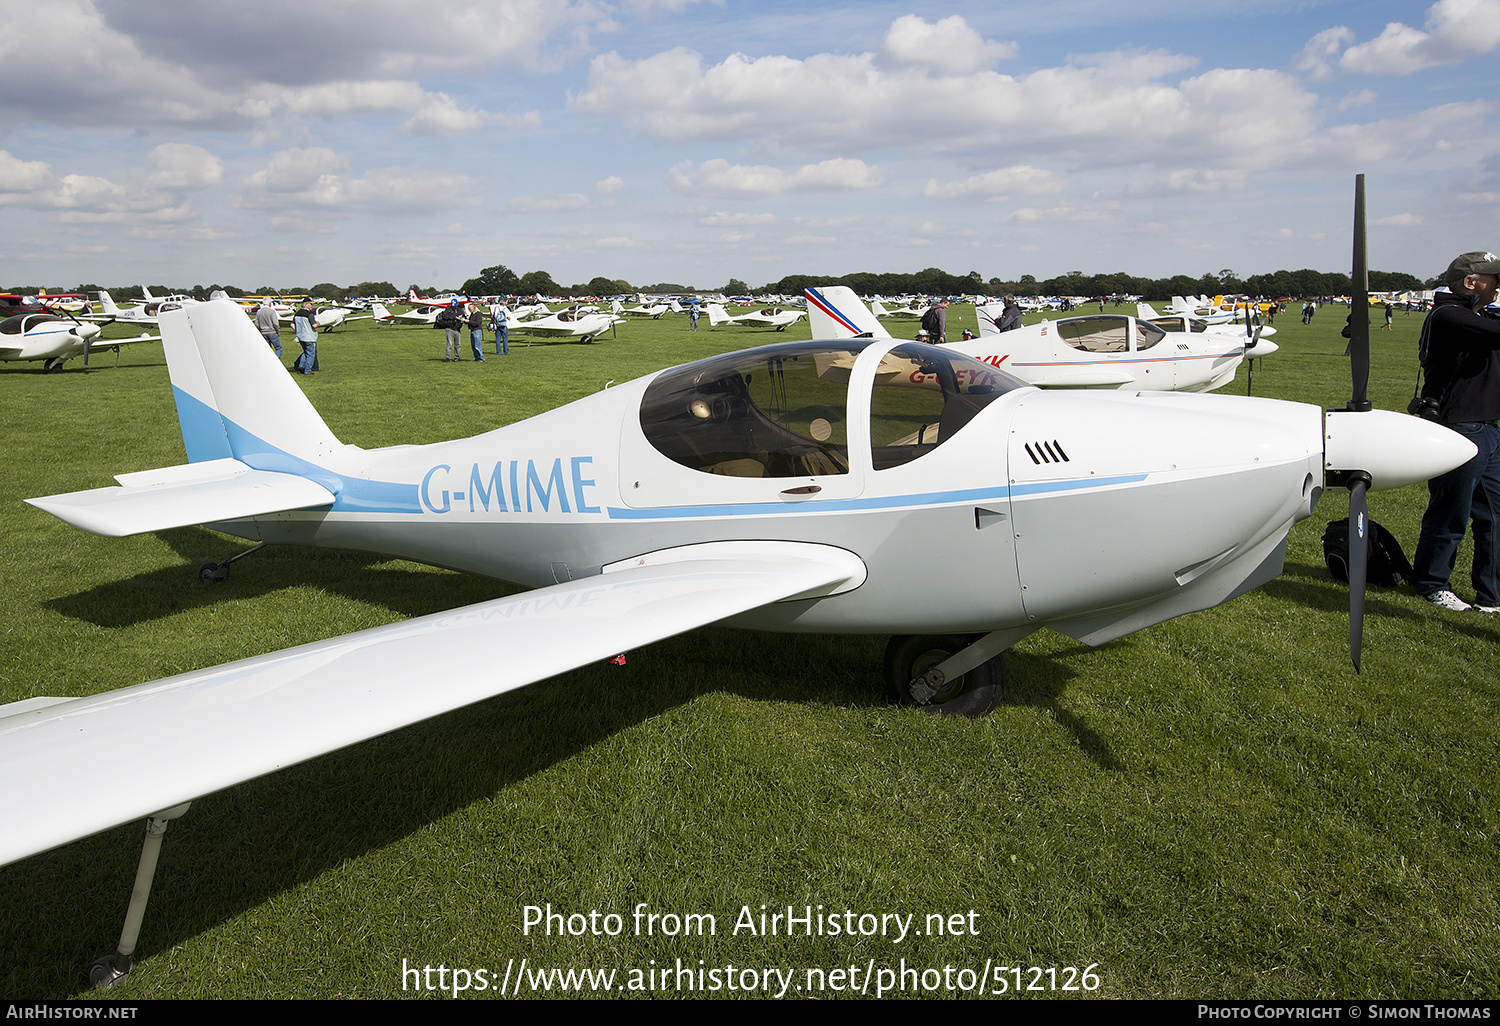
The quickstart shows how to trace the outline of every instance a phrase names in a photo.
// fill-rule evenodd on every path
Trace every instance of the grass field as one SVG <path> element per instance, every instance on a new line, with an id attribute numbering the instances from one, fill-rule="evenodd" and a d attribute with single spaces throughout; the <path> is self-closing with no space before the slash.
<path id="1" fill-rule="evenodd" d="M 944 970 L 948 980 L 908 976 L 906 992 L 940 996 L 990 965 L 987 987 L 1080 983 L 1063 968 L 1092 966 L 1098 988 L 1065 993 L 1109 997 L 1496 997 L 1500 982 L 1496 792 L 1500 750 L 1499 622 L 1433 610 L 1407 590 L 1370 590 L 1362 676 L 1347 661 L 1347 593 L 1322 567 L 1320 532 L 1347 507 L 1333 494 L 1292 533 L 1285 574 L 1246 597 L 1092 649 L 1044 631 L 1012 650 L 1006 701 L 984 720 L 957 722 L 887 705 L 879 679 L 885 637 L 776 636 L 710 628 L 630 653 L 627 667 L 588 667 L 198 801 L 168 832 L 134 971 L 119 997 L 396 998 L 422 993 L 403 966 L 487 971 L 492 988 L 510 966 L 616 970 L 615 986 L 684 992 L 675 971 L 664 986 L 639 971 L 677 968 L 796 971 L 788 995 L 849 968 Z M 504 594 L 506 585 L 364 554 L 274 548 L 236 564 L 228 582 L 201 585 L 196 567 L 241 550 L 239 541 L 198 528 L 112 541 L 81 533 L 20 502 L 29 496 L 109 485 L 112 474 L 180 463 L 184 457 L 160 347 L 146 344 L 49 377 L 36 365 L 0 365 L 5 529 L 0 534 L 0 703 L 41 695 L 85 695 Z M 680 317 L 625 324 L 612 342 L 521 347 L 483 364 L 444 365 L 440 331 L 352 326 L 320 340 L 321 374 L 299 381 L 339 438 L 367 447 L 453 438 L 506 424 L 648 371 L 722 351 L 807 335 L 724 329 L 690 334 Z M 139 852 L 141 826 L 132 824 L 0 870 L 0 995 L 38 997 L 84 994 L 83 969 L 117 939 Z M 1349 392 L 1340 308 L 1325 308 L 1308 328 L 1291 312 L 1255 379 L 1255 394 L 1341 406 Z M 769 936 L 733 929 L 743 907 L 764 907 L 910 916 L 921 936 Z M 1379 408 L 1403 409 L 1414 379 L 1418 316 L 1397 316 L 1393 333 L 1374 331 L 1372 397 Z M 524 907 L 550 905 L 555 912 L 622 916 L 619 936 L 523 934 Z M 1371 495 L 1371 513 L 1412 551 L 1426 495 L 1422 487 Z M 715 935 L 638 934 L 631 912 L 715 915 Z M 1193 509 L 1120 531 L 1168 532 Z M 960 914 L 956 933 L 923 930 L 932 914 Z M 973 308 L 951 307 L 950 333 L 973 324 Z M 998 966 L 1056 968 L 1057 974 L 996 973 Z M 97 786 L 129 789 L 129 765 Z M 1467 598 L 1467 546 L 1454 584 Z"/>

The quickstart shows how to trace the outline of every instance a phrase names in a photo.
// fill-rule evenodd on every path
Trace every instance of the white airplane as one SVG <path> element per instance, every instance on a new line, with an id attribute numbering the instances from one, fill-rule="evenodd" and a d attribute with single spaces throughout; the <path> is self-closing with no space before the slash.
<path id="1" fill-rule="evenodd" d="M 870 304 L 871 311 L 876 318 L 909 319 L 920 319 L 933 304 L 915 301 L 889 309 L 877 300 Z"/>
<path id="2" fill-rule="evenodd" d="M 1173 296 L 1167 311 L 1168 314 L 1179 314 L 1191 316 L 1211 325 L 1232 322 L 1234 317 L 1233 312 L 1221 309 L 1206 297 L 1191 297 Z"/>
<path id="3" fill-rule="evenodd" d="M 86 319 L 97 321 L 146 324 L 156 326 L 161 311 L 175 309 L 198 301 L 188 296 L 151 297 L 148 289 L 143 287 L 143 292 L 147 298 L 138 305 L 122 308 L 115 303 L 107 290 L 98 290 L 101 313 L 87 315 Z"/>
<path id="4" fill-rule="evenodd" d="M 997 304 L 977 308 L 981 333 L 977 339 L 949 342 L 945 347 L 1006 371 L 1031 384 L 1046 388 L 1146 389 L 1193 392 L 1210 391 L 1231 382 L 1252 341 L 1238 335 L 1173 335 L 1145 321 L 1123 315 L 1099 314 L 1043 322 L 999 334 L 996 324 L 1003 308 Z M 808 290 L 810 322 L 814 339 L 850 338 L 867 333 L 876 338 L 891 336 L 851 290 L 841 285 Z M 1252 350 L 1258 357 L 1276 351 L 1273 343 L 1259 340 Z"/>
<path id="5" fill-rule="evenodd" d="M 797 342 L 739 351 L 655 373 L 517 424 L 458 441 L 367 450 L 339 442 L 235 306 L 208 302 L 164 316 L 163 338 L 189 464 L 117 476 L 120 486 L 27 500 L 94 534 L 122 536 L 200 523 L 261 543 L 339 546 L 424 561 L 528 585 L 537 590 L 82 699 L 36 697 L 0 707 L 0 775 L 27 785 L 0 790 L 0 818 L 25 828 L 0 832 L 1 865 L 139 817 L 151 817 L 136 886 L 117 954 L 94 964 L 93 979 L 108 984 L 129 967 L 165 826 L 199 796 L 609 656 L 717 621 L 774 631 L 901 634 L 887 650 L 887 676 L 899 698 L 933 712 L 981 715 L 999 698 L 1005 648 L 1044 626 L 1094 645 L 1231 598 L 1278 575 L 1291 525 L 1311 514 L 1324 488 L 1348 488 L 1362 528 L 1365 491 L 1423 481 L 1471 459 L 1476 448 L 1451 430 L 1405 415 L 1367 410 L 1358 384 L 1347 411 L 1262 399 L 1133 392 L 1045 392 L 951 350 L 892 339 Z M 910 537 L 962 540 L 965 560 L 936 560 Z M 1171 530 L 1120 535 L 1097 525 L 1151 523 L 1187 507 Z M 1351 605 L 1351 651 L 1358 665 L 1360 606 Z M 1351 594 L 1363 595 L 1364 565 L 1354 558 Z"/>
<path id="6" fill-rule="evenodd" d="M 387 326 L 393 324 L 413 324 L 428 327 L 433 326 L 441 308 L 414 309 L 397 314 L 392 314 L 384 304 L 378 301 L 371 304 L 372 317 L 376 326 Z"/>
<path id="7" fill-rule="evenodd" d="M 618 300 L 614 301 L 611 308 L 614 314 L 629 317 L 642 317 L 657 319 L 668 313 L 682 313 L 682 308 L 675 298 L 667 303 L 642 304 L 635 307 L 627 308 Z"/>
<path id="8" fill-rule="evenodd" d="M 1140 301 L 1137 305 L 1140 318 L 1168 332 L 1185 333 L 1214 334 L 1244 338 L 1248 333 L 1236 324 L 1222 322 L 1210 323 L 1190 314 L 1175 313 L 1162 315 L 1149 304 Z M 1261 326 L 1260 335 L 1262 339 L 1275 334 L 1277 330 L 1272 326 Z M 1255 356 L 1266 355 L 1258 345 Z"/>
<path id="9" fill-rule="evenodd" d="M 507 311 L 507 329 L 510 334 L 521 334 L 550 339 L 575 339 L 582 343 L 588 343 L 611 329 L 620 319 L 615 314 L 589 311 L 578 307 L 571 307 L 551 315 L 529 320 L 521 320 L 511 311 Z"/>
<path id="10" fill-rule="evenodd" d="M 783 331 L 802 317 L 805 311 L 769 307 L 742 315 L 730 316 L 721 304 L 708 304 L 706 310 L 711 327 L 732 326 L 773 328 L 777 331 Z"/>
<path id="11" fill-rule="evenodd" d="M 0 321 L 0 361 L 44 361 L 45 373 L 59 373 L 68 359 L 82 356 L 86 365 L 91 351 L 104 348 L 114 348 L 117 352 L 120 345 L 136 342 L 157 340 L 159 336 L 143 335 L 129 338 L 100 341 L 101 326 L 47 312 L 18 313 Z"/>

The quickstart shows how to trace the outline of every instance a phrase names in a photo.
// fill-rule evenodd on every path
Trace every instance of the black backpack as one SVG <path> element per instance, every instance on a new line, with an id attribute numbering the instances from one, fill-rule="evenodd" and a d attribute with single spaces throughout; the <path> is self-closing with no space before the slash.
<path id="1" fill-rule="evenodd" d="M 1367 520 L 1367 583 L 1390 588 L 1413 578 L 1414 572 L 1397 539 L 1386 529 L 1372 520 Z M 1334 580 L 1349 583 L 1350 530 L 1347 519 L 1338 519 L 1328 524 L 1323 535 L 1325 562 Z"/>
<path id="2" fill-rule="evenodd" d="M 931 307 L 923 315 L 920 322 L 922 328 L 928 332 L 931 337 L 939 332 L 939 325 L 937 307 Z"/>

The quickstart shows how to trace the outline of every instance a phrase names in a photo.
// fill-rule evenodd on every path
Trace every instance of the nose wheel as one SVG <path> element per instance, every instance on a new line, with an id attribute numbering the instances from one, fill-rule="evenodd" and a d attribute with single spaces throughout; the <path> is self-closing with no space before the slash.
<path id="1" fill-rule="evenodd" d="M 903 636 L 893 636 L 885 653 L 885 677 L 889 694 L 898 704 L 915 705 L 929 713 L 977 718 L 990 712 L 1002 699 L 1007 672 L 1002 652 L 960 674 L 947 679 L 935 670 L 949 658 L 970 648 L 986 635 L 941 636 L 937 635 Z"/>

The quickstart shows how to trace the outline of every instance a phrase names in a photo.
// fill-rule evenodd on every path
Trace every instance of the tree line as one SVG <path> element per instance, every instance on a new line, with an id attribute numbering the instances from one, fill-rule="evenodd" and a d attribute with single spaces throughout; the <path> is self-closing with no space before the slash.
<path id="1" fill-rule="evenodd" d="M 520 274 L 497 263 L 464 282 L 455 290 L 469 295 L 536 295 L 582 297 L 625 295 L 638 292 L 654 293 L 723 292 L 732 296 L 760 292 L 797 295 L 810 286 L 845 285 L 861 295 L 1058 295 L 1081 296 L 1139 295 L 1149 301 L 1165 301 L 1176 295 L 1244 294 L 1269 297 L 1306 297 L 1348 295 L 1352 289 L 1349 274 L 1307 269 L 1256 274 L 1241 278 L 1230 268 L 1196 277 L 1183 275 L 1154 279 L 1119 273 L 1085 275 L 1080 270 L 1042 280 L 1028 274 L 1016 280 L 984 279 L 977 270 L 958 276 L 933 267 L 912 273 L 857 272 L 841 276 L 791 274 L 755 290 L 735 277 L 716 289 L 702 290 L 672 281 L 633 285 L 629 281 L 598 276 L 573 286 L 560 285 L 543 269 Z M 325 282 L 308 286 L 260 287 L 252 291 L 217 284 L 191 286 L 149 285 L 154 295 L 186 294 L 202 300 L 221 287 L 231 297 L 277 293 L 335 301 L 351 296 L 400 296 L 413 289 L 421 293 L 437 287 L 411 285 L 401 290 L 389 281 L 365 281 L 345 286 Z M 1404 272 L 1370 271 L 1369 280 L 1371 291 L 1403 291 L 1437 287 L 1439 277 L 1424 281 Z M 97 292 L 102 286 L 82 283 L 71 290 L 60 286 L 17 286 L 14 292 Z M 132 285 L 110 290 L 117 301 L 143 299 L 141 287 Z"/>

